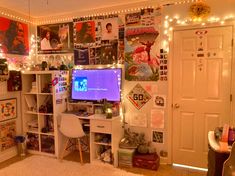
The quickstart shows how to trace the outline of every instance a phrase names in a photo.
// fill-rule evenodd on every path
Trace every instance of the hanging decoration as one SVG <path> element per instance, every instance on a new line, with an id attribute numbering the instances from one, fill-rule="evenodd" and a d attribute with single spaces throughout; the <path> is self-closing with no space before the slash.
<path id="1" fill-rule="evenodd" d="M 189 10 L 191 18 L 194 20 L 192 21 L 201 21 L 207 18 L 211 11 L 211 9 L 209 5 L 205 2 L 203 1 L 205 0 L 202 0 L 198 1 L 194 3 L 191 5 Z"/>

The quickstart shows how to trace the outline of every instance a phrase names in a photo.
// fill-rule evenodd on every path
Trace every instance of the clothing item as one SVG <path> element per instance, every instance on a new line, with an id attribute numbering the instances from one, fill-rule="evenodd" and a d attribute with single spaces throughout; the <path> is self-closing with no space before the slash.
<path id="1" fill-rule="evenodd" d="M 43 38 L 41 41 L 41 50 L 51 50 L 52 48 L 50 42 L 47 38 Z"/>

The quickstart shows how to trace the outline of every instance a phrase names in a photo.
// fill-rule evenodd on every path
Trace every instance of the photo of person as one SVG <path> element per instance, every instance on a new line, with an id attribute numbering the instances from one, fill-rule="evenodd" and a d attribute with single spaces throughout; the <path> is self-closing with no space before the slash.
<path id="1" fill-rule="evenodd" d="M 70 52 L 73 50 L 73 38 L 72 34 L 73 30 L 73 23 L 64 23 L 60 24 L 55 24 L 39 26 L 37 28 L 38 38 L 40 39 L 38 43 L 38 49 L 39 47 L 38 53 L 41 54 L 61 53 Z"/>
<path id="2" fill-rule="evenodd" d="M 15 54 L 23 55 L 27 55 L 29 51 L 28 40 L 28 27 L 26 24 L 8 19 L 3 17 L 0 17 L 0 37 L 1 49 L 2 49 L 4 53 Z"/>
<path id="3" fill-rule="evenodd" d="M 75 24 L 76 34 L 76 42 L 74 43 L 78 44 L 93 43 L 95 42 L 95 22 L 93 21 L 88 21 L 86 22 L 79 22 Z"/>
<path id="4" fill-rule="evenodd" d="M 41 44 L 40 47 L 41 45 L 41 50 L 51 50 L 52 48 L 50 42 L 50 31 L 46 30 L 44 32 L 44 36 L 42 40 L 41 39 Z"/>
<path id="5" fill-rule="evenodd" d="M 117 18 L 111 18 L 113 19 L 108 19 L 104 20 L 100 23 L 102 23 L 102 40 L 113 40 L 118 39 L 118 31 L 119 33 L 118 29 L 119 29 L 118 27 Z"/>

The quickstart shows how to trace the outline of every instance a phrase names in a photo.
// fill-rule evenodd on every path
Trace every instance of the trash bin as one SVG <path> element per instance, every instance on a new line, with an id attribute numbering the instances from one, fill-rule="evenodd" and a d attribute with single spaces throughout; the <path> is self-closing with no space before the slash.
<path id="1" fill-rule="evenodd" d="M 18 155 L 21 156 L 26 156 L 26 148 L 25 137 L 23 136 L 16 136 L 15 139 L 15 141 L 17 145 Z"/>

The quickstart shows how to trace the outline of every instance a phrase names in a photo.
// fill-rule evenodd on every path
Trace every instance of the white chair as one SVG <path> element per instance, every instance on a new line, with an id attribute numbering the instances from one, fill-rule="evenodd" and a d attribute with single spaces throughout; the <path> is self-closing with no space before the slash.
<path id="1" fill-rule="evenodd" d="M 76 147 L 78 143 L 78 146 L 80 157 L 81 164 L 83 164 L 83 160 L 81 147 L 80 138 L 84 137 L 85 135 L 84 131 L 83 130 L 82 126 L 79 119 L 76 115 L 72 114 L 61 113 L 61 119 L 60 130 L 63 135 L 69 138 L 68 139 L 66 143 L 66 144 L 62 153 L 61 159 L 63 159 L 65 151 L 75 145 Z M 73 142 L 74 141 L 76 142 Z"/>

